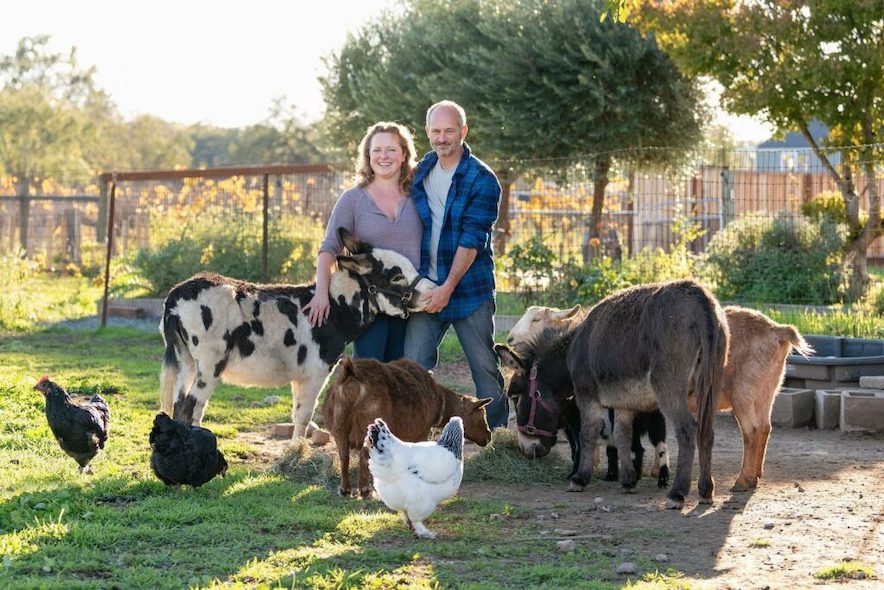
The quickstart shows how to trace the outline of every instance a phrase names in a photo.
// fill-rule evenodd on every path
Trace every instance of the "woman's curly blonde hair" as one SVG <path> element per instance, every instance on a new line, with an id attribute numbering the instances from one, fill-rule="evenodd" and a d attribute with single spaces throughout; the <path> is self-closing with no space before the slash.
<path id="1" fill-rule="evenodd" d="M 374 179 L 374 173 L 370 165 L 370 150 L 372 138 L 379 133 L 390 133 L 398 136 L 400 145 L 405 157 L 400 172 L 400 188 L 405 195 L 411 195 L 411 185 L 416 165 L 416 152 L 412 134 L 407 127 L 394 122 L 378 122 L 368 127 L 366 133 L 362 139 L 359 146 L 355 173 L 357 186 L 365 187 Z"/>

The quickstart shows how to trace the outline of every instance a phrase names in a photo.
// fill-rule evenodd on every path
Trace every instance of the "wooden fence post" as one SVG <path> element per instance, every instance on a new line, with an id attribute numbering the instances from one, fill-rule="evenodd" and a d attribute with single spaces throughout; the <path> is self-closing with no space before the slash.
<path id="1" fill-rule="evenodd" d="M 262 281 L 267 283 L 268 279 L 268 226 L 269 194 L 269 174 L 264 174 L 263 179 L 263 196 L 262 219 L 262 248 L 261 257 Z"/>
<path id="2" fill-rule="evenodd" d="M 96 242 L 101 243 L 105 242 L 107 227 L 108 199 L 108 182 L 104 175 L 100 176 L 99 187 L 98 214 L 96 230 Z"/>
<path id="3" fill-rule="evenodd" d="M 735 212 L 734 187 L 734 174 L 726 165 L 721 172 L 722 183 L 721 186 L 721 227 L 722 229 L 734 220 Z"/>
<path id="4" fill-rule="evenodd" d="M 19 239 L 20 245 L 27 257 L 28 254 L 29 236 L 30 190 L 29 179 L 23 178 L 16 183 L 17 192 L 19 199 Z"/>

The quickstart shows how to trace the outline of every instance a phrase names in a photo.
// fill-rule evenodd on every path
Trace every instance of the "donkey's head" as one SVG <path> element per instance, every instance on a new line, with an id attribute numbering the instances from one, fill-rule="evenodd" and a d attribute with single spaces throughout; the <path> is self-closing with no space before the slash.
<path id="1" fill-rule="evenodd" d="M 374 247 L 359 240 L 344 228 L 338 228 L 339 240 L 350 254 L 337 256 L 338 267 L 357 277 L 368 286 L 369 296 L 380 312 L 391 316 L 406 317 L 413 312 L 422 311 L 427 305 L 421 302 L 421 295 L 436 285 L 427 279 L 421 278 L 412 264 L 406 257 L 393 251 Z"/>
<path id="2" fill-rule="evenodd" d="M 562 411 L 573 394 L 573 388 L 566 361 L 567 341 L 564 336 L 568 331 L 561 328 L 547 328 L 526 344 L 523 350 L 518 353 L 507 345 L 498 344 L 494 346 L 507 380 L 506 394 L 511 399 L 516 410 L 519 445 L 521 452 L 528 457 L 542 457 L 550 452 L 557 440 L 557 432 L 562 425 Z"/>

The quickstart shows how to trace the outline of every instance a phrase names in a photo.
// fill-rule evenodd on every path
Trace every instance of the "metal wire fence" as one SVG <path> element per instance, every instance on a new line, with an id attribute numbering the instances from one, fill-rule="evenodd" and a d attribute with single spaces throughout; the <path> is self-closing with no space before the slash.
<path id="1" fill-rule="evenodd" d="M 144 283 L 158 293 L 201 267 L 254 280 L 300 282 L 312 279 L 315 256 L 326 222 L 339 194 L 352 182 L 351 164 L 304 165 L 281 165 L 199 170 L 107 173 L 87 178 L 50 179 L 32 183 L 25 189 L 13 178 L 0 176 L 0 250 L 24 249 L 28 255 L 55 267 L 71 264 L 90 272 L 101 272 L 108 241 L 114 262 L 137 263 L 154 274 Z M 592 206 L 599 187 L 595 155 L 570 160 L 488 161 L 499 172 L 506 190 L 495 242 L 498 258 L 527 243 L 540 240 L 558 261 L 584 265 L 601 256 L 622 262 L 650 250 L 670 251 L 678 243 L 697 254 L 705 252 L 711 240 L 727 225 L 748 216 L 801 216 L 803 207 L 817 198 L 841 194 L 832 174 L 810 149 L 698 151 L 665 166 L 630 163 L 645 160 L 634 153 L 611 153 L 597 233 L 593 233 Z M 868 151 L 855 146 L 828 153 L 835 170 L 850 169 L 862 210 L 868 210 L 872 182 L 880 196 L 884 187 L 881 165 L 872 165 L 873 178 L 869 179 L 859 155 Z M 504 291 L 522 288 L 505 266 L 500 264 L 499 282 Z M 884 258 L 884 244 L 878 238 L 867 251 L 871 259 Z M 684 242 L 684 227 L 694 228 L 690 240 Z M 111 188 L 115 187 L 111 216 Z"/>

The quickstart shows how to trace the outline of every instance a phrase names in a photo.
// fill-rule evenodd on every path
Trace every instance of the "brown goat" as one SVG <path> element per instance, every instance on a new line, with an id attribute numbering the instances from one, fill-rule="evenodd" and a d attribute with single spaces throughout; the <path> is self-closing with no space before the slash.
<path id="1" fill-rule="evenodd" d="M 737 491 L 755 488 L 762 474 L 767 445 L 771 430 L 770 416 L 774 399 L 782 383 L 785 372 L 786 358 L 793 347 L 802 355 L 811 355 L 814 351 L 793 325 L 777 323 L 758 311 L 735 306 L 726 306 L 725 311 L 731 335 L 729 353 L 723 376 L 718 406 L 721 411 L 731 409 L 742 433 L 743 447 L 741 470 L 733 487 Z"/>
<path id="2" fill-rule="evenodd" d="M 771 430 L 770 416 L 774 398 L 783 380 L 787 356 L 793 347 L 801 354 L 806 356 L 814 352 L 794 326 L 775 322 L 760 312 L 737 306 L 726 306 L 724 310 L 730 334 L 728 358 L 723 372 L 718 402 L 719 410 L 732 410 L 742 434 L 743 449 L 741 470 L 733 487 L 737 491 L 755 488 L 762 474 L 768 440 Z M 567 310 L 530 306 L 510 332 L 507 342 L 516 350 L 549 326 L 574 325 L 582 319 L 585 313 L 579 305 Z M 687 400 L 691 410 L 696 411 L 695 398 L 692 394 Z"/>
<path id="3" fill-rule="evenodd" d="M 336 367 L 322 409 L 326 424 L 336 443 L 341 465 L 340 495 L 350 496 L 351 492 L 349 474 L 349 450 L 359 450 L 360 457 L 358 483 L 360 495 L 364 498 L 370 495 L 368 461 L 369 455 L 363 444 L 368 426 L 377 418 L 383 418 L 394 435 L 403 441 L 416 442 L 428 439 L 432 428 L 445 426 L 451 417 L 458 416 L 463 419 L 465 437 L 481 446 L 487 445 L 491 437 L 484 407 L 492 400 L 458 394 L 434 381 L 430 373 L 415 362 L 405 359 L 384 363 L 371 359 L 353 359 L 345 356 Z"/>

